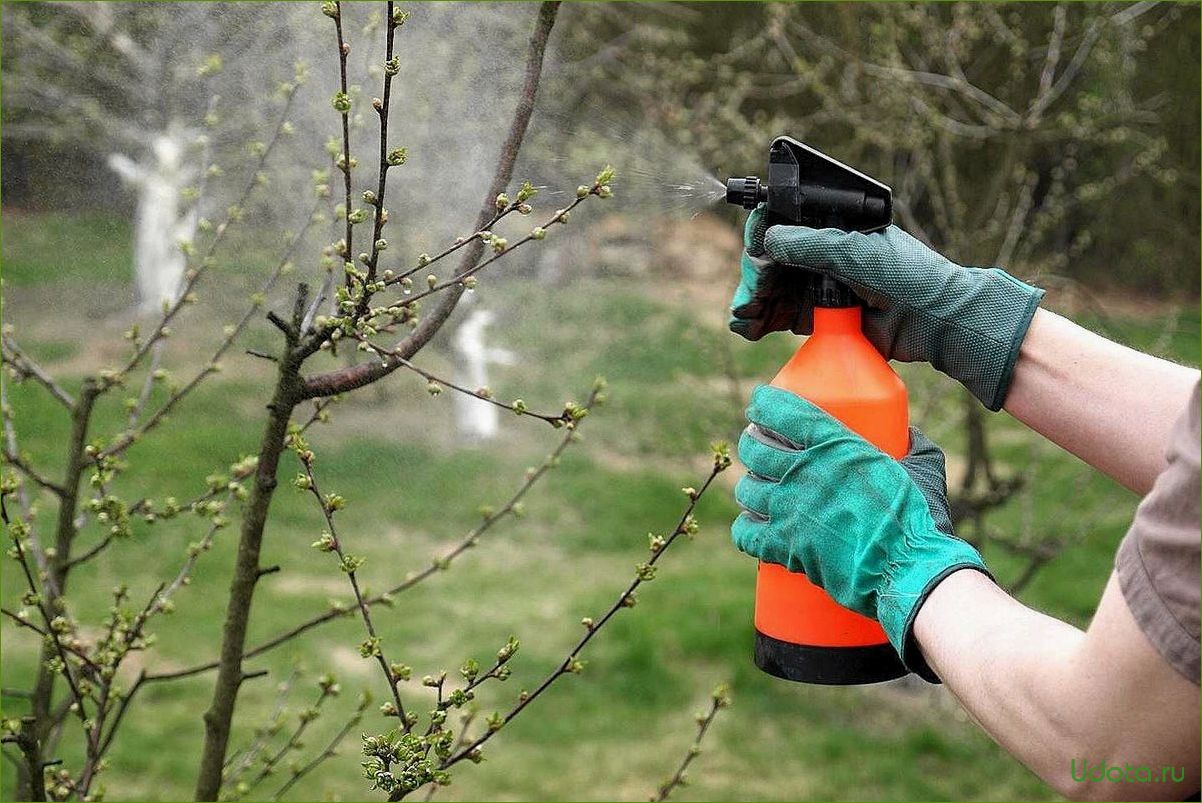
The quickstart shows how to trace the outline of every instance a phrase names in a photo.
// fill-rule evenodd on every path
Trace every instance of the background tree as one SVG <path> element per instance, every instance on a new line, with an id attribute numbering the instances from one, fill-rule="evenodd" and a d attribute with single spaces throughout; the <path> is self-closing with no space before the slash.
<path id="1" fill-rule="evenodd" d="M 701 154 L 701 162 L 740 176 L 763 164 L 767 143 L 781 132 L 805 140 L 893 186 L 899 225 L 963 265 L 1001 265 L 1042 286 L 1060 290 L 1049 303 L 1119 285 L 1138 295 L 1170 287 L 1186 297 L 1196 296 L 1198 275 L 1197 143 L 1177 115 L 1198 113 L 1196 98 L 1179 107 L 1165 102 L 1164 81 L 1174 71 L 1153 54 L 1171 50 L 1183 28 L 1198 32 L 1197 9 L 1149 4 L 1083 3 L 1036 6 L 837 4 L 820 9 L 774 4 L 711 13 L 653 6 L 628 20 L 606 5 L 594 8 L 589 34 L 578 31 L 592 77 L 568 107 L 587 110 L 586 96 L 600 91 L 615 105 L 637 107 L 675 146 Z M 1010 585 L 1018 590 L 1082 531 L 1006 535 L 987 525 L 986 514 L 1021 491 L 1029 477 L 1004 476 L 995 469 L 984 411 L 965 393 L 949 408 L 943 385 L 911 382 L 920 415 L 962 420 L 966 462 L 952 503 L 960 534 L 982 547 L 987 541 L 1024 558 Z M 1175 197 L 1181 213 L 1153 226 L 1139 205 L 1151 195 Z M 1196 36 L 1179 40 L 1193 52 L 1197 62 Z M 1155 267 L 1144 269 L 1153 246 Z"/>

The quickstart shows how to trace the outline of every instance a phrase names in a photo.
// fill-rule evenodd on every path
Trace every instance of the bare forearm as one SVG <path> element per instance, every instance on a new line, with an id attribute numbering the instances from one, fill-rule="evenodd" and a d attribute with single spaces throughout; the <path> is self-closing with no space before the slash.
<path id="1" fill-rule="evenodd" d="M 1186 404 L 1199 375 L 1198 371 L 1141 353 L 1108 340 L 1046 310 L 1038 310 L 1023 344 L 1005 405 L 1007 411 L 1039 433 L 1139 494 L 1146 493 L 1165 465 L 1164 450 L 1170 429 Z"/>
<path id="2" fill-rule="evenodd" d="M 1083 635 L 1081 631 L 1022 606 L 978 572 L 963 571 L 952 575 L 933 592 L 915 622 L 915 634 L 928 662 L 969 714 L 990 736 L 1041 777 L 1059 787 L 1055 777 L 1066 772 L 1068 747 L 1074 740 L 1073 728 L 1058 715 L 1063 701 L 1043 699 L 1044 683 L 1053 688 L 1062 685 L 1056 681 Z"/>
<path id="3" fill-rule="evenodd" d="M 1186 778 L 1177 800 L 1198 784 L 1197 688 L 1180 677 L 1155 652 L 1135 626 L 1113 578 L 1088 633 L 1023 606 L 978 572 L 961 570 L 936 587 L 916 619 L 914 633 L 926 659 L 967 711 L 1001 746 L 1063 794 L 1074 797 L 1115 795 L 1122 798 L 1176 794 L 1169 784 L 1083 784 L 1073 778 L 1070 761 L 1185 767 Z"/>

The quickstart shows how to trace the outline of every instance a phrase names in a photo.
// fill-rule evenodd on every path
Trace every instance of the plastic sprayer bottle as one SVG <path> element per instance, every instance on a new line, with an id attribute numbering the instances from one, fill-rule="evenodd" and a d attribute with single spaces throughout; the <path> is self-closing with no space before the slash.
<path id="1" fill-rule="evenodd" d="M 814 299 L 813 332 L 771 382 L 814 403 L 883 451 L 898 459 L 908 450 L 908 401 L 903 382 L 861 332 L 861 305 L 850 289 L 828 278 L 815 276 L 809 289 Z M 764 671 L 782 678 L 807 683 L 849 685 L 881 682 L 907 673 L 878 623 L 840 606 L 804 575 L 775 564 L 760 563 L 757 578 L 755 613 L 755 663 Z M 765 202 L 770 222 L 869 232 L 886 227 L 892 218 L 890 188 L 786 136 L 772 141 L 767 182 L 751 177 L 727 181 L 727 200 L 750 209 Z"/>

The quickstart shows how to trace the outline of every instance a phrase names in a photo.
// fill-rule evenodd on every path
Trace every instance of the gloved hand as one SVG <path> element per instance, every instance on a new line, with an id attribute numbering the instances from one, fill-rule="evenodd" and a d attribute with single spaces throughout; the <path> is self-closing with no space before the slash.
<path id="1" fill-rule="evenodd" d="M 781 225 L 766 228 L 762 206 L 753 211 L 747 220 L 741 282 L 732 299 L 730 329 L 753 341 L 770 332 L 788 330 L 807 335 L 812 329 L 812 303 L 804 292 L 807 270 L 829 275 L 850 286 L 867 305 L 863 318 L 865 335 L 886 358 L 904 362 L 925 361 L 964 384 L 988 409 L 997 411 L 1003 406 L 1021 344 L 1044 291 L 1019 281 L 1000 269 L 962 267 L 933 251 L 894 225 L 874 234 Z"/>
<path id="2" fill-rule="evenodd" d="M 746 414 L 750 422 L 739 441 L 738 453 L 748 472 L 737 484 L 735 496 L 743 511 L 731 526 L 734 543 L 743 553 L 802 572 L 841 605 L 878 621 L 907 667 L 929 680 L 936 681 L 911 636 L 914 618 L 930 592 L 949 574 L 965 567 L 988 573 L 977 550 L 953 535 L 947 500 L 943 451 L 913 428 L 909 453 L 899 462 L 875 448 L 819 408 L 791 393 L 775 387 L 758 386 Z"/>

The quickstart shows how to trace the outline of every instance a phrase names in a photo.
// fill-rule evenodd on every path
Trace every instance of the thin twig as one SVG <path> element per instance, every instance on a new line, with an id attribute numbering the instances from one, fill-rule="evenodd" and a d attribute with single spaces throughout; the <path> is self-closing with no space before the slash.
<path id="1" fill-rule="evenodd" d="M 324 749 L 308 762 L 295 770 L 292 775 L 272 796 L 272 800 L 279 800 L 294 785 L 319 766 L 323 762 L 337 755 L 337 750 L 341 743 L 360 723 L 372 699 L 369 693 L 365 692 L 361 695 L 359 704 L 356 710 L 350 718 L 328 743 Z"/>
<path id="2" fill-rule="evenodd" d="M 711 693 L 711 704 L 709 710 L 699 713 L 697 717 L 698 730 L 694 739 L 676 770 L 669 780 L 660 786 L 656 794 L 650 798 L 653 803 L 661 803 L 669 798 L 674 790 L 687 784 L 687 769 L 700 753 L 700 746 L 707 732 L 716 718 L 718 711 L 730 705 L 727 685 L 721 684 Z"/>
<path id="3" fill-rule="evenodd" d="M 235 784 L 243 772 L 256 760 L 271 738 L 279 729 L 293 683 L 300 673 L 295 665 L 289 675 L 279 686 L 274 708 L 267 724 L 256 729 L 255 737 L 246 747 L 234 750 L 226 760 L 226 772 L 223 778 L 223 785 Z"/>
<path id="4" fill-rule="evenodd" d="M 41 615 L 47 639 L 52 643 L 62 666 L 61 673 L 66 680 L 74 703 L 72 707 L 87 731 L 88 725 L 88 717 L 85 706 L 85 698 L 80 689 L 68 657 L 68 651 L 62 642 L 56 620 L 48 608 L 44 596 L 40 593 L 26 554 L 22 534 L 14 531 L 8 514 L 5 500 L 8 494 L 0 492 L 0 520 L 9 532 L 11 542 L 13 543 L 17 561 L 21 568 L 28 592 L 35 601 L 34 606 Z M 89 734 L 85 751 L 90 759 L 95 756 L 98 745 Z"/>
<path id="5" fill-rule="evenodd" d="M 185 272 L 184 282 L 174 301 L 170 302 L 147 339 L 139 345 L 124 366 L 113 374 L 113 378 L 102 383 L 101 387 L 105 390 L 116 385 L 136 367 L 157 342 L 166 336 L 168 326 L 185 306 L 191 302 L 191 292 L 210 264 L 213 256 L 223 242 L 231 225 L 235 223 L 251 193 L 259 184 L 259 177 L 263 167 L 282 136 L 300 83 L 294 81 L 285 99 L 283 108 L 271 137 L 260 152 L 250 177 L 234 204 L 230 208 L 234 213 L 216 227 L 214 236 L 209 242 L 202 257 Z"/>
<path id="6" fill-rule="evenodd" d="M 495 525 L 509 516 L 520 516 L 523 511 L 522 501 L 529 492 L 560 460 L 563 453 L 580 438 L 576 431 L 581 422 L 576 422 L 576 428 L 567 430 L 555 448 L 538 466 L 527 469 L 522 482 L 512 496 L 497 510 L 488 514 L 447 552 L 434 560 L 423 570 L 409 575 L 389 589 L 365 600 L 369 607 L 381 604 L 390 604 L 396 596 L 411 589 L 449 567 L 455 559 L 477 544 L 482 536 Z M 354 609 L 338 606 L 310 618 L 266 640 L 245 652 L 245 659 L 256 657 L 285 644 L 315 628 L 327 623 L 354 614 Z M 191 677 L 215 669 L 219 664 L 215 660 L 181 669 L 147 674 L 143 682 L 163 682 Z M 598 404 L 603 385 L 599 383 L 581 407 L 590 410 Z M 128 697 L 132 696 L 141 684 L 135 684 Z M 323 399 L 327 407 L 335 397 Z"/>
<path id="7" fill-rule="evenodd" d="M 112 456 L 120 453 L 164 421 L 170 412 L 206 379 L 220 371 L 220 361 L 263 307 L 263 301 L 289 266 L 293 256 L 315 222 L 315 216 L 321 205 L 320 199 L 310 211 L 302 228 L 292 237 L 275 266 L 263 283 L 253 302 L 237 323 L 228 328 L 225 336 L 204 366 L 187 382 L 172 394 L 148 419 L 137 426 L 130 428 L 99 453 L 98 458 Z"/>
<path id="8" fill-rule="evenodd" d="M 473 390 L 440 377 L 420 367 L 392 352 L 365 339 L 360 341 L 367 344 L 368 348 L 382 358 L 398 360 L 403 366 L 434 384 L 430 390 L 435 393 L 444 386 L 465 395 L 485 402 L 520 416 L 526 416 L 543 421 L 557 429 L 561 428 L 573 420 L 569 408 L 557 414 L 540 413 L 527 409 L 521 399 L 511 403 L 500 402 L 484 389 Z"/>
<path id="9" fill-rule="evenodd" d="M 489 188 L 478 216 L 476 230 L 480 230 L 496 213 L 496 199 L 510 183 L 514 167 L 534 109 L 534 103 L 541 77 L 545 50 L 558 12 L 559 2 L 543 2 L 539 7 L 535 25 L 527 47 L 524 81 L 509 129 Z M 388 367 L 377 362 L 357 365 L 306 378 L 303 396 L 309 398 L 332 395 L 371 384 L 399 367 L 399 363 Z M 421 319 L 418 325 L 396 348 L 403 357 L 410 358 L 420 351 L 441 328 L 456 306 L 463 291 L 463 287 L 455 287 L 439 299 L 439 304 Z M 464 273 L 477 263 L 483 251 L 483 242 L 478 238 L 473 238 L 464 253 L 457 273 Z"/>
<path id="10" fill-rule="evenodd" d="M 24 352 L 7 331 L 0 339 L 2 360 L 5 364 L 9 364 L 21 377 L 29 377 L 34 379 L 40 384 L 57 400 L 67 408 L 71 410 L 75 405 L 75 399 L 65 390 L 53 380 L 49 373 Z"/>
<path id="11" fill-rule="evenodd" d="M 597 620 L 586 620 L 586 631 L 564 659 L 532 692 L 522 694 L 517 704 L 502 717 L 497 727 L 491 728 L 442 762 L 440 768 L 445 769 L 473 756 L 490 739 L 516 717 L 563 675 L 579 672 L 582 667 L 578 656 L 597 633 L 622 609 L 634 604 L 638 587 L 654 576 L 655 565 L 665 552 L 684 534 L 694 532 L 693 512 L 698 502 L 717 476 L 730 465 L 730 457 L 723 446 L 716 449 L 714 464 L 709 474 L 698 490 L 689 489 L 689 503 L 672 532 L 652 547 L 653 552 L 647 563 L 640 566 L 637 575 L 604 613 Z"/>
<path id="12" fill-rule="evenodd" d="M 3 453 L 4 461 L 16 468 L 36 484 L 60 497 L 64 495 L 65 491 L 62 486 L 41 474 L 27 461 L 15 452 L 6 448 Z"/>
<path id="13" fill-rule="evenodd" d="M 308 482 L 307 488 L 321 507 L 329 535 L 328 546 L 323 548 L 336 554 L 340 563 L 340 567 L 346 574 L 369 639 L 362 646 L 366 657 L 370 655 L 376 659 L 385 678 L 396 709 L 395 716 L 399 718 L 403 731 L 408 733 L 412 726 L 397 688 L 399 681 L 384 653 L 383 647 L 372 620 L 369 606 L 361 590 L 358 580 L 356 559 L 345 552 L 334 521 L 334 512 L 336 508 L 328 498 L 323 496 L 313 472 L 313 453 L 307 449 L 297 448 Z"/>
<path id="14" fill-rule="evenodd" d="M 300 712 L 297 726 L 284 744 L 280 747 L 278 751 L 267 758 L 259 772 L 246 786 L 245 790 L 240 790 L 242 794 L 247 794 L 274 771 L 275 767 L 283 760 L 290 751 L 297 749 L 302 745 L 301 738 L 311 723 L 318 718 L 320 710 L 326 701 L 338 693 L 337 684 L 323 681 L 321 687 L 318 698 L 311 707 Z"/>

